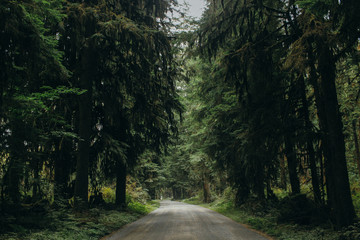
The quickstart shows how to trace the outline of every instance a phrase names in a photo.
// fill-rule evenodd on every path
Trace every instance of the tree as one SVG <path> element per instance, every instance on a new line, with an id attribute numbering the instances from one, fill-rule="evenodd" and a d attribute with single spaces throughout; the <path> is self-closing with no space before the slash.
<path id="1" fill-rule="evenodd" d="M 28 168 L 34 171 L 34 181 L 33 188 L 34 199 L 38 194 L 37 187 L 35 183 L 38 179 L 39 167 L 42 161 L 40 148 L 46 144 L 56 129 L 49 129 L 54 124 L 61 122 L 61 118 L 58 114 L 52 115 L 52 106 L 61 94 L 69 90 L 58 86 L 66 85 L 65 81 L 69 74 L 60 61 L 62 53 L 57 49 L 58 40 L 56 33 L 56 27 L 63 17 L 60 11 L 62 1 L 55 0 L 51 1 L 5 1 L 0 4 L 0 13 L 3 24 L 1 28 L 0 38 L 1 52 L 1 88 L 0 99 L 1 125 L 2 133 L 8 134 L 1 134 L 1 152 L 9 154 L 4 177 L 5 193 L 13 203 L 17 204 L 21 201 L 20 183 L 22 179 L 28 180 Z"/>
<path id="2" fill-rule="evenodd" d="M 294 42 L 293 49 L 291 57 L 301 49 L 307 52 L 307 63 L 310 69 L 310 80 L 314 88 L 319 119 L 322 132 L 322 138 L 324 146 L 324 153 L 326 160 L 325 164 L 327 183 L 327 187 L 329 199 L 328 204 L 332 207 L 335 221 L 338 226 L 345 226 L 352 223 L 355 215 L 351 198 L 348 175 L 347 165 L 345 155 L 345 145 L 343 133 L 343 126 L 339 108 L 335 84 L 336 76 L 336 62 L 338 58 L 332 49 L 334 43 L 332 39 L 341 40 L 340 36 L 332 36 L 331 29 L 327 22 L 332 22 L 336 27 L 337 21 L 335 15 L 339 4 L 334 5 L 330 4 L 322 7 L 329 7 L 331 12 L 329 20 L 324 17 L 324 13 L 318 10 L 314 4 L 317 1 L 308 3 L 310 13 L 304 12 L 299 18 L 300 27 L 302 34 L 298 40 Z"/>
<path id="3" fill-rule="evenodd" d="M 349 1 L 340 2 L 326 1 L 261 1 L 256 3 L 238 0 L 239 1 L 212 1 L 203 19 L 199 34 L 199 46 L 202 50 L 202 56 L 211 60 L 218 66 L 215 70 L 225 83 L 237 90 L 240 111 L 239 118 L 234 118 L 242 123 L 235 128 L 243 134 L 235 148 L 241 163 L 236 168 L 245 170 L 243 181 L 249 187 L 242 192 L 246 196 L 250 191 L 263 200 L 265 186 L 276 176 L 277 156 L 283 148 L 288 159 L 288 171 L 293 193 L 301 193 L 301 187 L 299 183 L 300 167 L 304 163 L 300 154 L 305 151 L 308 159 L 307 163 L 311 169 L 314 198 L 320 203 L 320 193 L 317 172 L 317 162 L 322 163 L 321 154 L 314 153 L 314 143 L 320 139 L 312 137 L 320 135 L 325 163 L 328 200 L 327 204 L 332 208 L 333 218 L 337 226 L 350 225 L 355 217 L 350 193 L 341 116 L 339 110 L 335 83 L 336 77 L 336 63 L 346 54 L 354 51 L 358 34 L 358 23 L 354 21 L 357 17 L 352 10 L 346 13 L 342 10 L 356 3 Z M 209 91 L 211 99 L 219 95 L 211 95 L 218 87 L 215 83 Z M 314 91 L 315 101 L 307 94 L 307 87 Z M 318 114 L 315 120 L 310 119 L 309 109 Z M 344 29 L 344 20 L 351 26 L 352 33 Z M 230 125 L 216 118 L 219 123 L 226 125 L 223 129 L 228 130 Z M 250 171 L 256 177 L 246 176 L 246 170 Z M 320 128 L 320 134 L 318 134 L 316 127 Z M 242 145 L 247 147 L 242 151 Z"/>
<path id="4" fill-rule="evenodd" d="M 166 1 L 156 1 L 149 5 L 144 2 L 129 3 L 97 1 L 99 2 L 69 3 L 67 10 L 68 16 L 65 31 L 63 35 L 67 65 L 74 72 L 72 80 L 79 88 L 87 90 L 80 98 L 78 119 L 79 123 L 79 149 L 75 197 L 86 203 L 87 199 L 89 157 L 91 137 L 94 133 L 95 125 L 102 126 L 102 131 L 112 140 L 119 143 L 110 156 L 117 161 L 112 161 L 117 169 L 118 189 L 118 204 L 125 204 L 125 186 L 126 168 L 135 165 L 137 157 L 144 149 L 145 142 L 150 148 L 158 149 L 161 145 L 165 145 L 170 133 L 176 131 L 176 126 L 173 117 L 173 110 L 180 109 L 176 97 L 174 79 L 174 69 L 170 43 L 165 30 L 155 18 L 164 19 L 165 13 L 170 6 Z M 100 114 L 96 117 L 94 108 Z"/>

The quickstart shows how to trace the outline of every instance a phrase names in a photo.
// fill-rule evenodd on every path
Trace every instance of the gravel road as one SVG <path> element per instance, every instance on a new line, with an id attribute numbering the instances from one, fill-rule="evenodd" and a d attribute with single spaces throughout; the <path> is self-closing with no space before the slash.
<path id="1" fill-rule="evenodd" d="M 268 240 L 268 239 L 222 215 L 208 209 L 198 206 L 172 201 L 162 201 L 160 207 L 148 215 L 133 223 L 128 225 L 108 236 L 101 239 L 103 240 L 188 240 Z"/>

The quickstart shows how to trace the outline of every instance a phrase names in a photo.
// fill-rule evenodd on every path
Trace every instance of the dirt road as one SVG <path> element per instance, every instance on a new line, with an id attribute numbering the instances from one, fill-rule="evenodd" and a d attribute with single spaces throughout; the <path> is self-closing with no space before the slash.
<path id="1" fill-rule="evenodd" d="M 103 240 L 189 240 L 268 240 L 268 239 L 250 230 L 222 215 L 208 209 L 201 207 L 178 202 L 168 201 L 161 201 L 161 207 L 139 220 L 126 226 L 113 234 L 103 238 Z"/>

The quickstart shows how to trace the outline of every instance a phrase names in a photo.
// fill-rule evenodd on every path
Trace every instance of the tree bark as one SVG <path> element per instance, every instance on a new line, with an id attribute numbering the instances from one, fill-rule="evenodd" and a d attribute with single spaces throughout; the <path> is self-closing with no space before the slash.
<path id="1" fill-rule="evenodd" d="M 75 208 L 80 209 L 87 208 L 88 198 L 88 173 L 89 163 L 90 143 L 91 127 L 92 95 L 92 85 L 94 77 L 96 73 L 95 56 L 93 51 L 92 46 L 84 46 L 84 49 L 81 60 L 82 70 L 80 78 L 80 85 L 81 89 L 87 90 L 79 98 L 79 136 L 81 139 L 78 144 L 78 155 L 76 167 L 76 174 L 75 187 L 74 198 Z"/>
<path id="2" fill-rule="evenodd" d="M 119 161 L 118 162 L 118 166 L 116 180 L 116 195 L 115 204 L 120 207 L 123 208 L 127 207 L 126 206 L 126 180 L 127 170 L 126 166 L 123 162 Z"/>
<path id="3" fill-rule="evenodd" d="M 287 189 L 286 173 L 285 160 L 285 156 L 280 156 L 280 186 L 282 189 L 286 191 Z"/>
<path id="4" fill-rule="evenodd" d="M 236 184 L 237 185 L 236 188 L 235 205 L 238 206 L 239 206 L 245 203 L 248 198 L 250 194 L 250 188 L 248 184 L 246 176 L 244 174 L 244 169 L 241 169 L 240 172 L 237 177 Z"/>
<path id="5" fill-rule="evenodd" d="M 255 171 L 257 171 L 256 172 L 254 180 L 254 192 L 255 192 L 258 199 L 260 200 L 264 200 L 265 198 L 265 171 L 264 167 L 265 168 L 264 164 L 260 161 L 258 161 L 259 165 Z"/>
<path id="6" fill-rule="evenodd" d="M 71 161 L 71 147 L 69 142 L 65 139 L 64 139 L 58 144 L 61 145 L 56 153 L 54 166 L 54 201 L 55 203 L 60 200 L 60 201 L 65 199 L 69 197 L 68 194 L 68 182 L 70 173 Z"/>
<path id="7" fill-rule="evenodd" d="M 313 145 L 312 129 L 312 125 L 310 121 L 308 104 L 306 96 L 306 89 L 304 79 L 302 76 L 300 79 L 301 94 L 303 109 L 303 115 L 305 124 L 306 136 L 306 144 L 309 159 L 309 164 L 311 171 L 311 177 L 315 202 L 319 204 L 323 203 L 322 202 L 321 194 L 318 175 L 317 171 L 315 153 Z"/>
<path id="8" fill-rule="evenodd" d="M 207 177 L 204 173 L 203 178 L 203 193 L 204 201 L 205 203 L 209 203 L 211 200 L 210 185 Z"/>
<path id="9" fill-rule="evenodd" d="M 11 154 L 9 160 L 9 168 L 7 174 L 6 172 L 7 192 L 12 202 L 14 205 L 20 204 L 21 197 L 20 188 L 20 183 L 22 178 L 24 174 L 25 161 L 26 157 L 25 151 L 26 151 L 23 143 L 23 139 L 27 139 L 22 135 L 27 131 L 22 127 L 24 126 L 23 122 L 18 120 L 19 119 L 14 119 L 11 127 L 12 131 L 12 135 L 9 142 Z"/>
<path id="10" fill-rule="evenodd" d="M 358 137 L 357 131 L 356 120 L 355 120 L 353 121 L 352 122 L 353 130 L 353 134 L 355 149 L 355 154 L 357 166 L 358 172 L 360 177 L 360 153 Z"/>
<path id="11" fill-rule="evenodd" d="M 40 167 L 39 159 L 33 159 L 34 163 L 33 162 L 34 179 L 33 183 L 32 184 L 32 201 L 35 202 L 40 199 L 39 193 L 40 187 L 39 185 L 40 179 L 39 173 Z"/>
<path id="12" fill-rule="evenodd" d="M 12 156 L 10 159 L 10 164 L 8 172 L 8 178 L 7 191 L 12 202 L 12 203 L 16 205 L 20 203 L 20 196 L 21 198 L 20 189 L 20 183 L 21 173 L 23 168 L 22 165 L 23 165 L 21 161 L 16 157 Z"/>
<path id="13" fill-rule="evenodd" d="M 4 116 L 3 109 L 3 98 L 6 81 L 8 79 L 7 76 L 5 69 L 5 64 L 1 63 L 0 65 L 0 69 L 3 69 L 0 74 L 2 80 L 0 84 L 0 121 L 4 121 L 2 120 Z M 4 62 L 6 61 L 1 61 Z"/>
<path id="14" fill-rule="evenodd" d="M 294 147 L 290 136 L 285 136 L 285 153 L 287 158 L 289 175 L 290 183 L 292 191 L 292 194 L 299 194 L 300 192 L 300 182 L 298 176 L 297 167 L 297 163 L 296 154 L 294 150 Z"/>
<path id="15" fill-rule="evenodd" d="M 320 192 L 319 178 L 318 176 L 316 162 L 314 149 L 312 140 L 308 139 L 307 142 L 307 147 L 309 159 L 309 164 L 311 172 L 312 184 L 314 196 L 314 201 L 319 204 L 322 204 L 321 191 Z"/>

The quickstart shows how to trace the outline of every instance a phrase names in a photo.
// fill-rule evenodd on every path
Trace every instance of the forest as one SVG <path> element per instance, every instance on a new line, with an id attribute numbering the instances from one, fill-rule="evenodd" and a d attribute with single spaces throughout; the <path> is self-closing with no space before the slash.
<path id="1" fill-rule="evenodd" d="M 98 223 L 105 213 L 115 215 L 117 224 L 125 218 L 132 221 L 156 205 L 155 199 L 190 199 L 209 204 L 214 203 L 234 209 L 247 209 L 274 217 L 276 222 L 341 232 L 337 239 L 360 239 L 360 31 L 360 0 L 207 0 L 207 7 L 199 21 L 187 16 L 186 9 L 175 0 L 2 0 L 0 6 L 0 239 L 44 239 L 44 235 L 30 235 L 44 230 L 46 235 L 58 231 L 57 224 L 65 229 L 76 221 L 76 231 L 87 226 L 100 231 L 89 233 L 95 240 L 116 228 L 95 228 L 91 219 Z M 73 237 L 62 235 L 58 239 L 90 239 L 89 235 Z M 277 239 L 313 239 L 309 238 L 282 238 L 270 232 Z M 61 221 L 71 222 L 65 226 Z"/>

